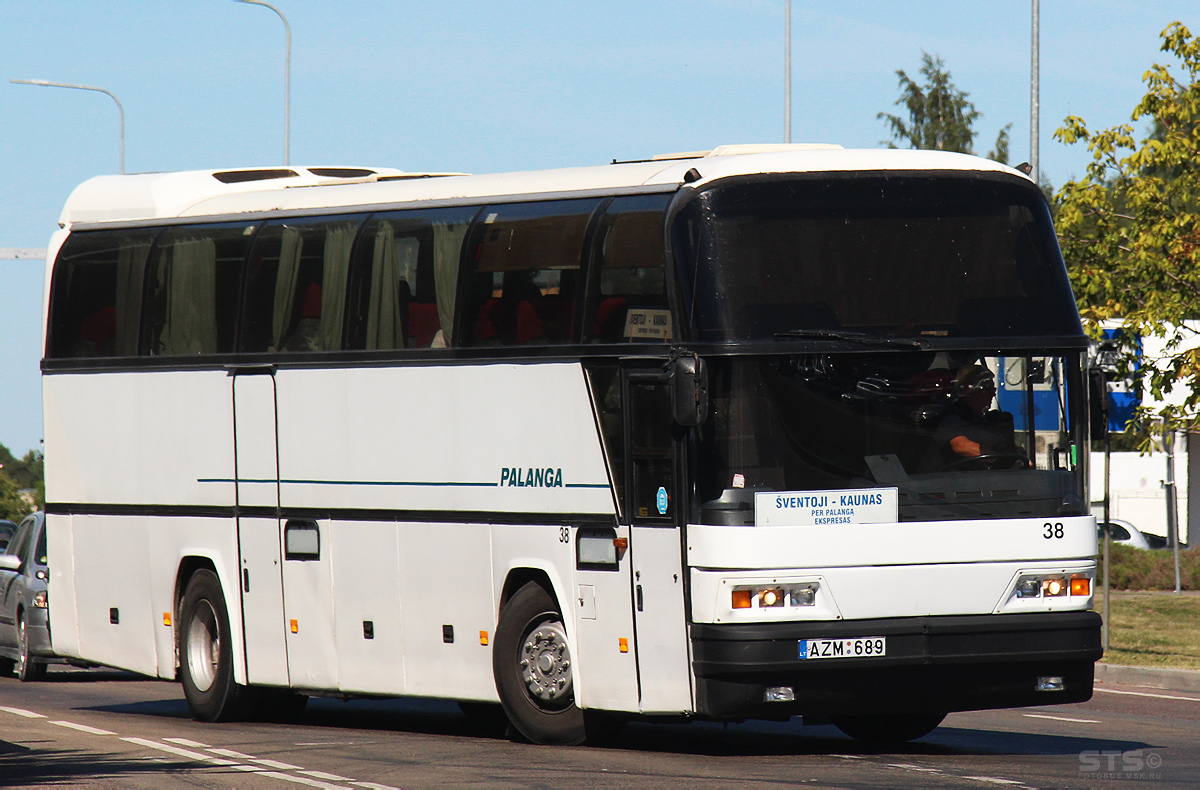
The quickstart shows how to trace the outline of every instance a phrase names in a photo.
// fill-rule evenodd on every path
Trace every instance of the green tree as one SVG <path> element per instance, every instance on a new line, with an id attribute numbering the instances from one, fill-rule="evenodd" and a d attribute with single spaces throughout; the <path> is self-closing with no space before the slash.
<path id="1" fill-rule="evenodd" d="M 16 459 L 5 445 L 0 444 L 0 517 L 15 521 L 37 508 L 44 506 L 44 485 L 43 458 L 40 452 L 31 450 L 20 460 Z M 32 496 L 32 504 L 28 500 Z"/>
<path id="2" fill-rule="evenodd" d="M 973 144 L 976 134 L 974 123 L 982 115 L 968 98 L 968 94 L 956 87 L 941 58 L 923 52 L 920 74 L 925 84 L 920 85 L 902 70 L 896 71 L 901 95 L 895 103 L 907 110 L 907 120 L 897 115 L 881 112 L 876 117 L 885 120 L 891 129 L 893 140 L 885 143 L 895 149 L 897 141 L 912 149 L 931 149 L 973 154 Z M 1008 160 L 1010 123 L 1000 131 L 993 149 L 987 156 L 1005 164 Z"/>
<path id="3" fill-rule="evenodd" d="M 1175 21 L 1162 32 L 1162 50 L 1178 60 L 1178 75 L 1169 66 L 1154 64 L 1142 77 L 1148 89 L 1131 114 L 1131 121 L 1145 120 L 1150 131 L 1139 141 L 1130 122 L 1094 133 L 1080 117 L 1067 117 L 1054 137 L 1067 144 L 1085 144 L 1093 156 L 1084 179 L 1068 182 L 1058 193 L 1057 227 L 1083 317 L 1094 332 L 1102 321 L 1120 320 L 1127 336 L 1156 336 L 1164 339 L 1166 351 L 1158 358 L 1143 358 L 1139 371 L 1134 371 L 1131 348 L 1125 349 L 1124 372 L 1140 391 L 1151 396 L 1159 405 L 1143 409 L 1138 418 L 1148 447 L 1151 430 L 1163 424 L 1178 428 L 1200 427 L 1200 354 L 1196 326 L 1185 323 L 1200 316 L 1200 44 L 1183 24 Z"/>

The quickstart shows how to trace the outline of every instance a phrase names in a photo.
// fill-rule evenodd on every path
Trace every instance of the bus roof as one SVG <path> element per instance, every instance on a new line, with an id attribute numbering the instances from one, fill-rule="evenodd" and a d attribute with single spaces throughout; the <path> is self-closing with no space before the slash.
<path id="1" fill-rule="evenodd" d="M 530 195 L 567 195 L 650 188 L 668 191 L 685 184 L 695 186 L 726 177 L 764 173 L 899 171 L 993 171 L 1028 177 L 1007 166 L 975 156 L 937 151 L 885 149 L 848 149 L 826 144 L 725 145 L 710 151 L 663 155 L 650 160 L 586 167 L 480 175 L 440 172 L 407 172 L 391 168 L 363 167 L 303 167 L 245 168 L 95 177 L 78 186 L 69 197 L 59 220 L 60 227 L 94 223 L 127 222 L 291 210 L 295 211 L 440 201 L 469 200 Z"/>

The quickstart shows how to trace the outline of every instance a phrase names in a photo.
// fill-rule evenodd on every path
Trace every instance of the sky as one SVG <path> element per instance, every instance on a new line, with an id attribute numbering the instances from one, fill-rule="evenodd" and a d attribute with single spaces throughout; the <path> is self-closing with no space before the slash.
<path id="1" fill-rule="evenodd" d="M 290 157 L 293 165 L 362 165 L 479 173 L 589 165 L 731 144 L 784 141 L 784 0 L 608 0 L 604 2 L 419 0 L 271 0 L 289 21 L 292 31 Z M 10 79 L 39 79 L 103 87 L 124 104 L 127 173 L 282 164 L 284 152 L 284 25 L 270 9 L 223 0 L 0 0 L 0 249 L 45 248 L 70 190 L 89 177 L 120 171 L 118 106 L 102 93 L 12 84 Z M 1000 129 L 1011 122 L 1011 161 L 1030 159 L 1031 0 L 792 0 L 792 140 L 875 149 L 890 139 L 879 112 L 899 113 L 897 69 L 917 79 L 923 51 L 937 55 L 980 112 L 975 149 L 986 154 Z M 1051 136 L 1068 114 L 1082 117 L 1094 130 L 1126 123 L 1144 91 L 1143 74 L 1153 63 L 1172 63 L 1160 50 L 1162 29 L 1177 19 L 1200 33 L 1200 4 L 1186 0 L 1042 0 L 1040 10 L 1040 168 L 1055 187 L 1083 175 L 1090 157 L 1085 148 L 1059 145 Z M 18 455 L 40 447 L 41 261 L 0 259 L 0 441 Z"/>

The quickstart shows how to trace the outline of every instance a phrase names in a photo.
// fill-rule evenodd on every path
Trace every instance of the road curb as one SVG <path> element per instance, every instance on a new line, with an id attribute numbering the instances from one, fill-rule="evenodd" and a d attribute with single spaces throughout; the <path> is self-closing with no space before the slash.
<path id="1" fill-rule="evenodd" d="M 1095 667 L 1095 680 L 1101 682 L 1135 685 L 1154 688 L 1181 691 L 1200 691 L 1200 670 L 1192 670 L 1128 666 L 1097 663 Z"/>

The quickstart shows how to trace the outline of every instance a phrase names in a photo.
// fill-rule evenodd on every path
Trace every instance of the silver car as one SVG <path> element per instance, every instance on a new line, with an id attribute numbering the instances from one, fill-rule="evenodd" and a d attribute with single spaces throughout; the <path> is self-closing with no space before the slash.
<path id="1" fill-rule="evenodd" d="M 14 674 L 22 681 L 38 680 L 45 675 L 47 661 L 55 657 L 51 645 L 48 612 L 48 572 L 44 514 L 38 511 L 22 520 L 16 533 L 9 543 L 5 554 L 0 554 L 0 674 Z"/>

